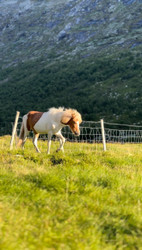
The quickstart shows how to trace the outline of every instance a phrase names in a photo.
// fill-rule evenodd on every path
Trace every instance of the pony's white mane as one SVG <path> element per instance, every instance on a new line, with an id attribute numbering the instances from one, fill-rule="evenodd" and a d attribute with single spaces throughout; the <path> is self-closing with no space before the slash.
<path id="1" fill-rule="evenodd" d="M 73 109 L 66 109 L 63 107 L 55 108 L 53 107 L 49 109 L 50 115 L 54 115 L 53 116 L 57 114 L 65 115 L 69 116 L 67 115 L 70 114 L 78 118 L 81 123 L 82 121 L 82 119 L 80 114 L 77 110 Z"/>
<path id="2" fill-rule="evenodd" d="M 77 115 L 78 113 L 78 111 L 74 109 L 68 108 L 70 109 L 67 109 L 63 107 L 55 108 L 53 107 L 49 109 L 50 114 L 55 114 L 61 112 L 66 112 L 71 113 Z"/>
<path id="3" fill-rule="evenodd" d="M 55 114 L 61 112 L 63 112 L 65 110 L 64 107 L 55 108 L 53 107 L 49 109 L 50 114 Z"/>

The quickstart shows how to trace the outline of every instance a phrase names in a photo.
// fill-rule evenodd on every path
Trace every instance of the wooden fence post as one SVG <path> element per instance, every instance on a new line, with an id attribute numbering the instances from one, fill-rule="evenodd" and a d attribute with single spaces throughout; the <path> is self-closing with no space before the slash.
<path id="1" fill-rule="evenodd" d="M 13 148 L 13 144 L 16 131 L 17 127 L 17 125 L 20 113 L 18 110 L 16 113 L 15 120 L 12 132 L 12 135 L 10 143 L 10 150 L 14 149 Z"/>
<path id="2" fill-rule="evenodd" d="M 101 129 L 103 142 L 103 150 L 106 151 L 106 141 L 105 136 L 104 123 L 103 119 L 101 119 Z"/>

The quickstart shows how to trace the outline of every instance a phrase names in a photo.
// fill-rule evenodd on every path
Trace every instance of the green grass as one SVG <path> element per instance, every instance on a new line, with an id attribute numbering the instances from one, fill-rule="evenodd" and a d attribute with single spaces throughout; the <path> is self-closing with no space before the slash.
<path id="1" fill-rule="evenodd" d="M 103 152 L 103 148 L 101 144 L 91 144 L 65 143 L 65 153 L 55 153 L 58 142 L 52 142 L 51 153 L 48 157 L 46 153 L 47 147 L 45 142 L 39 141 L 39 147 L 43 153 L 37 154 L 30 140 L 27 141 L 24 151 L 15 149 L 9 150 L 10 136 L 0 137 L 0 240 L 0 249 L 14 250 L 55 249 L 111 249 L 142 249 L 142 145 L 116 144 L 107 144 L 107 152 Z"/>

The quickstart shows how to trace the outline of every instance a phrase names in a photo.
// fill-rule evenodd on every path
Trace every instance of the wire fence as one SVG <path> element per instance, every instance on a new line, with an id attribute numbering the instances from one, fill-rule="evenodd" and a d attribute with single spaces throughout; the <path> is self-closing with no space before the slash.
<path id="1" fill-rule="evenodd" d="M 107 143 L 142 143 L 142 126 L 123 124 L 110 123 L 104 122 L 104 124 L 105 138 Z M 83 121 L 80 127 L 80 136 L 78 137 L 74 136 L 69 127 L 67 126 L 62 129 L 62 133 L 66 140 L 72 142 L 76 142 L 97 143 L 102 143 L 102 138 L 101 123 L 100 121 L 96 122 L 92 121 Z M 14 123 L 15 122 L 1 122 L 0 125 L 0 133 L 1 137 L 2 135 L 11 134 Z M 17 128 L 17 135 L 19 135 L 20 128 L 22 120 L 20 117 Z M 39 139 L 46 140 L 48 139 L 48 135 L 40 135 Z M 31 131 L 28 137 L 32 139 L 33 135 Z M 53 136 L 52 140 L 56 140 L 56 136 Z"/>
<path id="2" fill-rule="evenodd" d="M 109 123 L 105 122 L 105 132 L 106 142 L 121 143 L 142 143 L 142 126 L 132 125 L 125 124 Z"/>

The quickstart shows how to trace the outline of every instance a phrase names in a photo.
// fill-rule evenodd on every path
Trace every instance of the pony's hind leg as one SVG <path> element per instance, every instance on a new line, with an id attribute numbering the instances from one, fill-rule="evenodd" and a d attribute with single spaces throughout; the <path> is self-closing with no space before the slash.
<path id="1" fill-rule="evenodd" d="M 33 143 L 35 147 L 37 152 L 40 153 L 40 150 L 38 149 L 37 142 L 39 135 L 40 134 L 35 134 L 33 139 Z"/>
<path id="2" fill-rule="evenodd" d="M 27 136 L 23 138 L 25 139 L 22 140 L 22 144 L 21 145 L 24 150 L 24 145 L 27 139 Z"/>
<path id="3" fill-rule="evenodd" d="M 26 141 L 27 137 L 29 133 L 29 131 L 24 127 L 24 123 L 23 122 L 20 130 L 19 140 L 17 146 L 17 147 L 21 147 L 24 148 L 24 145 Z"/>
<path id="4" fill-rule="evenodd" d="M 22 148 L 24 148 L 24 145 L 27 139 L 27 137 L 29 133 L 29 131 L 27 129 L 24 134 L 24 137 L 22 141 L 22 146 L 21 144 Z"/>
<path id="5" fill-rule="evenodd" d="M 22 146 L 23 149 L 24 147 L 24 145 L 26 141 L 27 137 L 29 133 L 29 132 L 26 125 L 27 123 L 27 115 L 25 115 L 24 114 L 23 119 L 22 125 L 20 130 L 19 141 L 17 146 Z"/>

